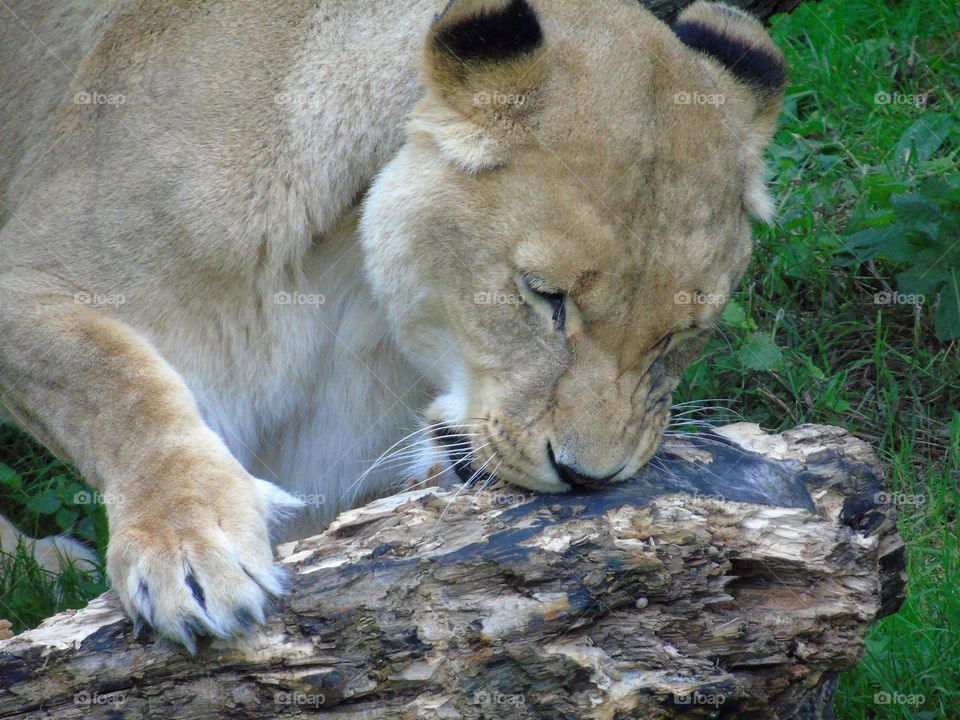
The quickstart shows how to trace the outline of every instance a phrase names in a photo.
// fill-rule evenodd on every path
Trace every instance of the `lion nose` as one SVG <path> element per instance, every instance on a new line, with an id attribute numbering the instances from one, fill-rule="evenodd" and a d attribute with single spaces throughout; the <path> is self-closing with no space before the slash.
<path id="1" fill-rule="evenodd" d="M 600 477 L 586 474 L 569 465 L 561 463 L 556 458 L 551 444 L 548 440 L 547 447 L 548 457 L 551 465 L 561 480 L 575 487 L 595 489 L 601 487 L 608 481 L 618 474 L 620 469 L 608 475 Z"/>

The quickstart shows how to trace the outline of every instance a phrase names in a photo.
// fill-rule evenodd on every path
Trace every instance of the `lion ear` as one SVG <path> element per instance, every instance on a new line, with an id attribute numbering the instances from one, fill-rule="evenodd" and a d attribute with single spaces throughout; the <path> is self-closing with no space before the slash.
<path id="1" fill-rule="evenodd" d="M 708 61 L 726 73 L 746 91 L 746 97 L 752 101 L 752 108 L 747 119 L 745 145 L 750 174 L 744 203 L 752 213 L 768 221 L 772 213 L 772 203 L 764 183 L 762 155 L 774 132 L 786 81 L 786 64 L 783 56 L 759 21 L 748 13 L 724 4 L 699 0 L 685 9 L 671 27 L 674 33 L 683 44 L 705 57 Z"/>
<path id="2" fill-rule="evenodd" d="M 526 0 L 453 0 L 431 26 L 424 54 L 424 68 L 428 92 L 412 116 L 411 129 L 429 133 L 447 157 L 467 172 L 478 172 L 502 164 L 511 148 L 520 143 L 527 134 L 528 122 L 537 105 L 546 74 L 543 35 L 536 13 Z"/>

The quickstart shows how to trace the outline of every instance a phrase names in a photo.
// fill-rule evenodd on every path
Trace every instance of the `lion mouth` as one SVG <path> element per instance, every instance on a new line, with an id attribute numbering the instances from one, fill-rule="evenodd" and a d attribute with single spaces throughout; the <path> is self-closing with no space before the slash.
<path id="1" fill-rule="evenodd" d="M 463 483 L 471 485 L 489 479 L 491 475 L 482 471 L 471 470 L 472 461 L 475 459 L 469 437 L 449 426 L 441 426 L 433 431 L 433 436 L 445 450 L 449 461 L 457 476 Z"/>

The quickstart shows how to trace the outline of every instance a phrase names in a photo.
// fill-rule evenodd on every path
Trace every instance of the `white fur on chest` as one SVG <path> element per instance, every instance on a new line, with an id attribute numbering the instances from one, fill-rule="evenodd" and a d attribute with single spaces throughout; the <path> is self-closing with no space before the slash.
<path id="1" fill-rule="evenodd" d="M 311 290 L 300 297 L 315 304 L 298 307 L 294 299 L 288 309 L 307 315 L 314 342 L 300 356 L 303 370 L 289 378 L 286 391 L 290 404 L 281 403 L 290 410 L 262 433 L 261 449 L 253 463 L 255 474 L 274 480 L 304 500 L 309 509 L 304 531 L 332 518 L 335 513 L 365 498 L 384 494 L 397 477 L 391 468 L 365 476 L 362 485 L 354 485 L 371 465 L 388 447 L 419 425 L 419 417 L 430 395 L 426 382 L 405 359 L 391 337 L 385 315 L 371 295 L 363 273 L 361 249 L 354 232 L 330 239 L 318 248 L 308 268 Z M 284 327 L 283 334 L 294 337 L 301 327 Z"/>
<path id="2" fill-rule="evenodd" d="M 349 219 L 339 230 L 313 246 L 299 273 L 289 273 L 252 292 L 259 300 L 228 303 L 230 317 L 204 340 L 220 345 L 204 354 L 180 355 L 177 362 L 200 405 L 205 419 L 223 438 L 231 450 L 253 474 L 274 481 L 303 500 L 308 509 L 293 535 L 318 528 L 342 508 L 372 494 L 383 494 L 395 478 L 390 469 L 364 477 L 363 487 L 351 487 L 383 450 L 417 426 L 418 416 L 428 398 L 427 388 L 391 340 L 384 315 L 372 297 L 363 274 L 361 248 Z"/>

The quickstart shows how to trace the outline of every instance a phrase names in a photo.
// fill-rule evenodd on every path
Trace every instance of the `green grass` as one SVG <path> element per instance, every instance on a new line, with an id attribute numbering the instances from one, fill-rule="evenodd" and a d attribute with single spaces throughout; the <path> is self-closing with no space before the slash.
<path id="1" fill-rule="evenodd" d="M 108 536 L 106 516 L 102 506 L 96 502 L 94 493 L 82 482 L 76 470 L 54 458 L 33 440 L 8 425 L 0 425 L 0 511 L 24 532 L 33 537 L 67 533 L 97 549 L 102 561 Z M 69 568 L 60 575 L 54 575 L 39 567 L 27 549 L 21 545 L 15 552 L 0 554 L 0 619 L 9 620 L 15 633 L 37 625 L 44 619 L 64 609 L 83 607 L 89 600 L 107 589 L 102 566 L 99 572 L 85 573 Z"/>
<path id="2" fill-rule="evenodd" d="M 886 466 L 891 489 L 922 497 L 922 503 L 902 506 L 900 528 L 907 545 L 909 597 L 902 610 L 870 629 L 864 662 L 842 678 L 836 709 L 841 719 L 957 717 L 960 700 L 960 551 L 958 520 L 960 472 L 960 351 L 951 322 L 960 318 L 950 304 L 960 262 L 960 202 L 936 200 L 930 179 L 960 189 L 957 168 L 960 133 L 956 103 L 960 87 L 960 5 L 952 0 L 821 0 L 774 21 L 773 33 L 792 67 L 781 127 L 770 150 L 772 186 L 779 205 L 777 225 L 758 229 L 755 261 L 726 311 L 722 334 L 690 370 L 676 401 L 723 398 L 734 412 L 767 428 L 781 430 L 803 422 L 838 424 L 872 443 Z M 70 529 L 103 550 L 107 529 L 99 506 L 73 503 L 79 477 L 16 432 L 0 429 L 0 470 L 0 508 L 34 536 Z M 102 588 L 95 578 L 60 587 L 39 580 L 22 559 L 0 582 L 0 614 L 21 629 L 64 606 L 75 606 Z M 872 254 L 859 245 L 849 252 L 854 232 L 876 237 L 904 217 L 918 227 L 911 240 Z M 875 304 L 876 293 L 899 291 L 906 294 L 922 286 L 930 294 L 924 304 Z M 932 277 L 947 278 L 936 292 L 930 293 Z M 890 693 L 895 702 L 877 703 L 878 693 Z M 895 102 L 877 103 L 876 93 L 887 93 Z M 908 102 L 911 96 L 927 98 L 924 107 Z"/>
<path id="3" fill-rule="evenodd" d="M 776 20 L 772 31 L 792 67 L 781 126 L 770 152 L 773 186 L 779 205 L 777 225 L 759 229 L 755 261 L 725 314 L 723 333 L 691 369 L 676 399 L 725 398 L 731 410 L 767 428 L 781 430 L 806 421 L 842 425 L 872 443 L 887 468 L 890 488 L 924 500 L 901 508 L 900 529 L 907 545 L 908 599 L 900 612 L 877 623 L 868 634 L 865 660 L 842 678 L 836 706 L 839 718 L 955 718 L 960 702 L 960 548 L 958 523 L 960 471 L 960 351 L 948 321 L 960 322 L 945 285 L 922 306 L 908 304 L 878 305 L 873 296 L 887 291 L 911 292 L 917 276 L 955 275 L 960 239 L 960 204 L 924 203 L 917 222 L 939 222 L 938 231 L 912 245 L 898 230 L 888 251 L 875 258 L 847 251 L 851 235 L 892 225 L 904 196 L 927 198 L 930 179 L 960 188 L 957 170 L 960 135 L 956 103 L 960 85 L 960 4 L 946 0 L 823 0 Z M 926 105 L 876 102 L 876 94 L 927 97 Z"/>

